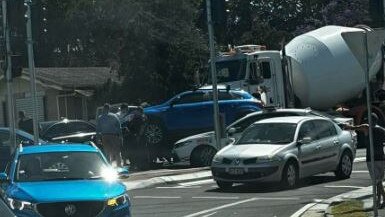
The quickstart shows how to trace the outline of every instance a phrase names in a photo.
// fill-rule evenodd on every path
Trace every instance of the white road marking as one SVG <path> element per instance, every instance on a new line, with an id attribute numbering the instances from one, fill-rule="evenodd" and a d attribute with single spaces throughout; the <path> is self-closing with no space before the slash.
<path id="1" fill-rule="evenodd" d="M 189 182 L 179 183 L 179 185 L 184 186 L 191 186 L 198 185 L 207 184 L 214 183 L 214 180 L 212 179 L 205 179 L 207 180 L 202 180 Z"/>
<path id="2" fill-rule="evenodd" d="M 182 197 L 178 196 L 134 196 L 134 198 L 141 199 L 179 199 Z"/>
<path id="3" fill-rule="evenodd" d="M 252 198 L 244 200 L 243 200 L 232 203 L 227 204 L 220 206 L 205 210 L 199 212 L 193 213 L 189 215 L 183 216 L 186 217 L 194 217 L 199 216 L 219 210 L 234 206 L 241 204 L 250 202 L 255 201 L 260 199 L 258 198 Z"/>
<path id="4" fill-rule="evenodd" d="M 284 197 L 278 198 L 280 197 L 274 198 L 263 197 L 259 198 L 256 199 L 260 200 L 298 200 L 301 198 L 293 197 Z"/>
<path id="5" fill-rule="evenodd" d="M 366 161 L 366 157 L 356 157 L 354 160 L 354 162 L 362 162 Z"/>
<path id="6" fill-rule="evenodd" d="M 313 199 L 313 202 L 318 203 L 320 203 L 324 201 L 323 199 Z"/>
<path id="7" fill-rule="evenodd" d="M 165 186 L 160 186 L 155 188 L 160 189 L 190 189 L 197 188 L 201 188 L 201 186 L 169 186 L 171 187 Z"/>
<path id="8" fill-rule="evenodd" d="M 201 217 L 208 217 L 213 215 L 217 213 L 218 212 L 214 212 L 203 216 Z"/>
<path id="9" fill-rule="evenodd" d="M 206 196 L 201 196 L 203 197 L 192 197 L 192 199 L 231 199 L 229 200 L 234 199 L 232 200 L 236 199 L 239 199 L 239 197 L 222 197 L 208 196 L 204 197 Z"/>
<path id="10" fill-rule="evenodd" d="M 352 173 L 369 173 L 369 171 L 367 170 L 355 170 L 357 171 L 352 171 Z"/>
<path id="11" fill-rule="evenodd" d="M 241 204 L 250 202 L 258 200 L 299 200 L 299 198 L 291 197 L 271 198 L 266 197 L 260 198 L 254 197 L 256 198 L 252 198 L 231 203 L 220 206 L 205 210 L 199 212 L 193 213 L 189 215 L 183 216 L 186 217 L 194 217 L 199 216 L 216 211 L 234 206 Z"/>
<path id="12" fill-rule="evenodd" d="M 354 186 L 341 186 L 335 185 L 337 186 L 328 185 L 323 186 L 326 188 L 349 188 L 358 189 L 362 189 L 366 187 Z"/>

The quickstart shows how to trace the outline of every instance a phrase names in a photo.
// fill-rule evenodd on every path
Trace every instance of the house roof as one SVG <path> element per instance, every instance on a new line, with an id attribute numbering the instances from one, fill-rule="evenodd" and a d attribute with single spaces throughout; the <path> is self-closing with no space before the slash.
<path id="1" fill-rule="evenodd" d="M 112 73 L 110 68 L 106 67 L 81 67 L 59 68 L 55 68 L 36 68 L 36 79 L 44 83 L 51 85 L 56 85 L 60 86 L 65 89 L 88 88 L 92 88 L 104 85 L 110 78 L 113 81 L 118 81 L 118 77 L 116 73 Z M 23 69 L 23 75 L 30 77 L 28 69 Z"/>

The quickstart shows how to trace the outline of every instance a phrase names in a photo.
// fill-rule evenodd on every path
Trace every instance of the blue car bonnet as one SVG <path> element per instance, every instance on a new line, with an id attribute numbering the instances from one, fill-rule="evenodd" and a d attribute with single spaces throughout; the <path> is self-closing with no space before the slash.
<path id="1" fill-rule="evenodd" d="M 13 197 L 20 200 L 24 200 L 36 203 L 47 202 L 74 201 L 107 200 L 116 197 L 125 193 L 126 189 L 122 183 L 118 182 L 110 182 L 103 180 L 74 180 L 72 181 L 56 181 L 34 182 L 23 182 L 17 183 L 8 189 L 8 196 Z"/>

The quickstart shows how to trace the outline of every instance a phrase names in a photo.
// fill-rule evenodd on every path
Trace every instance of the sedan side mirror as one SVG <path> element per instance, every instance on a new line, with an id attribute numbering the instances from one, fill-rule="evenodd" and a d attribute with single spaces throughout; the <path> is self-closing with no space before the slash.
<path id="1" fill-rule="evenodd" d="M 312 142 L 312 138 L 310 137 L 305 137 L 297 141 L 297 145 L 300 145 L 298 146 L 302 145 L 307 144 Z"/>
<path id="2" fill-rule="evenodd" d="M 236 133 L 236 128 L 233 128 L 233 127 L 229 129 L 227 134 L 229 135 L 227 136 L 231 136 Z"/>
<path id="3" fill-rule="evenodd" d="M 3 172 L 4 173 L 0 173 L 0 183 L 10 182 L 9 181 L 9 179 L 7 174 Z"/>

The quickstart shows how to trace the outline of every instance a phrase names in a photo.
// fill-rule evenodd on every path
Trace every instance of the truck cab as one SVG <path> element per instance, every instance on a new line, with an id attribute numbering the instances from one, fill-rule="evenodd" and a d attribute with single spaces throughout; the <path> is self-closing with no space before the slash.
<path id="1" fill-rule="evenodd" d="M 284 91 L 283 84 L 284 80 L 282 71 L 281 56 L 280 51 L 266 51 L 264 46 L 258 45 L 246 45 L 242 46 L 239 46 L 227 53 L 221 53 L 221 55 L 217 57 L 215 62 L 216 66 L 218 84 L 230 85 L 233 88 L 239 88 L 253 94 L 258 91 L 261 95 L 261 100 L 264 102 L 265 106 L 285 107 Z"/>

